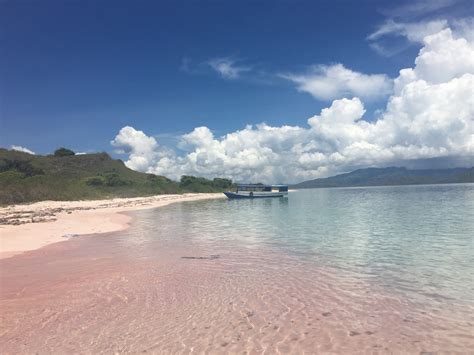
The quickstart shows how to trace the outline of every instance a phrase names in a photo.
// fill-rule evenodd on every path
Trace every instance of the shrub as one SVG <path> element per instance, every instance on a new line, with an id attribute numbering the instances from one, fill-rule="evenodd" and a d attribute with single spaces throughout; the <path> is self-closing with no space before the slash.
<path id="1" fill-rule="evenodd" d="M 180 186 L 183 187 L 187 187 L 191 185 L 196 182 L 197 178 L 193 177 L 194 176 L 190 176 L 182 175 L 180 181 Z"/>
<path id="2" fill-rule="evenodd" d="M 10 170 L 11 171 L 0 172 L 0 183 L 2 184 L 19 183 L 24 177 L 25 176 L 21 173 L 16 171 Z M 7 185 L 2 185 L 2 189 L 3 188 Z"/>
<path id="3" fill-rule="evenodd" d="M 152 182 L 152 183 L 159 182 L 159 180 L 158 176 L 157 176 L 153 174 L 146 174 L 147 181 Z"/>
<path id="4" fill-rule="evenodd" d="M 62 147 L 61 147 L 54 152 L 54 156 L 59 157 L 71 156 L 75 155 L 75 152 L 69 149 Z"/>
<path id="5" fill-rule="evenodd" d="M 228 179 L 220 178 L 216 178 L 212 180 L 206 179 L 207 178 L 198 177 L 183 175 L 180 181 L 180 187 L 187 191 L 198 192 L 214 192 L 221 191 L 228 188 L 232 186 L 232 181 Z"/>
<path id="6" fill-rule="evenodd" d="M 86 182 L 87 185 L 92 186 L 103 186 L 105 183 L 105 181 L 103 177 L 97 176 L 96 177 L 92 177 L 87 179 Z"/>
<path id="7" fill-rule="evenodd" d="M 213 185 L 217 188 L 221 188 L 225 189 L 226 188 L 230 188 L 232 185 L 232 180 L 223 178 L 214 178 L 213 181 Z"/>
<path id="8" fill-rule="evenodd" d="M 130 183 L 128 181 L 121 179 L 119 175 L 116 173 L 110 173 L 105 175 L 105 184 L 108 186 L 122 186 L 127 185 Z"/>
<path id="9" fill-rule="evenodd" d="M 24 174 L 25 177 L 29 177 L 37 175 L 42 175 L 45 173 L 42 169 L 34 167 L 29 161 L 19 160 L 14 159 L 12 160 L 8 159 L 4 159 L 0 161 L 0 172 L 12 171 L 16 171 L 20 173 Z"/>

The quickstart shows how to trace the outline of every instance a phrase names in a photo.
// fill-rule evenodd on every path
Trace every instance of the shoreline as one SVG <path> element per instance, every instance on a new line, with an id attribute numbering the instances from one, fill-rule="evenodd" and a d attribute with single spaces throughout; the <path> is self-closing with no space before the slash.
<path id="1" fill-rule="evenodd" d="M 122 212 L 162 207 L 173 203 L 211 199 L 226 198 L 222 193 L 190 193 L 188 194 L 174 194 L 127 198 L 118 198 L 106 200 L 66 201 L 42 201 L 29 204 L 15 205 L 0 208 L 0 259 L 5 259 L 24 252 L 38 249 L 47 245 L 67 240 L 80 235 L 97 234 L 120 231 L 128 228 L 133 217 Z"/>

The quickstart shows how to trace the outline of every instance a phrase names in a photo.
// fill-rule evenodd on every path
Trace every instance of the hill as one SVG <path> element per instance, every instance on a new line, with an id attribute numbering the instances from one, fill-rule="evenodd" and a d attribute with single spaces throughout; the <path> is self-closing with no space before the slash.
<path id="1" fill-rule="evenodd" d="M 141 173 L 127 168 L 121 160 L 115 160 L 105 153 L 78 155 L 63 154 L 43 156 L 24 153 L 0 148 L 0 204 L 8 204 L 47 200 L 70 200 L 144 196 L 169 193 L 200 192 L 219 192 L 229 188 L 233 184 L 230 180 L 217 178 L 213 180 L 188 176 L 183 176 L 180 182 L 173 181 L 165 177 L 151 174 Z"/>
<path id="2" fill-rule="evenodd" d="M 379 186 L 402 185 L 425 184 L 436 184 L 455 183 L 474 182 L 474 168 L 435 169 L 411 170 L 401 167 L 389 167 L 387 168 L 371 168 L 355 170 L 355 171 L 331 177 L 305 181 L 292 186 L 295 189 L 308 188 L 341 187 L 362 186 Z"/>

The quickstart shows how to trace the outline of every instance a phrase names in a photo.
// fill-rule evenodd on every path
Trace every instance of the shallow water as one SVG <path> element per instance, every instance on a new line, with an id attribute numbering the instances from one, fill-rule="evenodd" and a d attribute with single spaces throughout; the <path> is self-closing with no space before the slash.
<path id="1" fill-rule="evenodd" d="M 175 204 L 163 208 L 135 212 L 132 227 L 120 233 L 80 238 L 2 261 L 2 303 L 0 340 L 7 351 L 14 352 L 113 352 L 235 352 L 266 353 L 371 352 L 472 351 L 474 344 L 473 280 L 474 184 L 302 190 L 290 193 L 288 199 L 248 200 L 216 200 Z"/>
<path id="2" fill-rule="evenodd" d="M 470 302 L 473 297 L 472 275 L 474 258 L 473 246 L 474 230 L 474 185 L 442 185 L 303 190 L 292 193 L 289 199 L 236 201 L 213 201 L 204 205 L 196 204 L 175 205 L 154 218 L 156 224 L 160 225 L 170 218 L 179 218 L 177 233 L 188 240 L 211 243 L 224 240 L 240 242 L 243 246 L 265 249 L 273 248 L 288 254 L 293 254 L 322 266 L 330 266 L 356 274 L 360 278 L 369 280 L 394 292 L 400 291 L 411 298 L 427 302 L 446 299 L 461 302 Z"/>

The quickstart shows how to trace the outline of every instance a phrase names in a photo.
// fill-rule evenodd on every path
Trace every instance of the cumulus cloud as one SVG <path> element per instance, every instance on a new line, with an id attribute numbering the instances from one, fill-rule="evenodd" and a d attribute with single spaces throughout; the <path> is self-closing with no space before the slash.
<path id="1" fill-rule="evenodd" d="M 448 82 L 454 78 L 462 76 L 463 74 L 474 73 L 474 43 L 469 41 L 464 38 L 455 38 L 450 29 L 445 29 L 436 34 L 425 37 L 424 44 L 415 60 L 415 67 L 401 70 L 400 75 L 395 81 L 395 90 L 397 94 L 411 82 L 421 80 L 431 83 L 439 83 Z"/>
<path id="2" fill-rule="evenodd" d="M 222 77 L 226 79 L 236 79 L 244 72 L 252 70 L 248 67 L 246 67 L 237 65 L 237 61 L 231 58 L 226 57 L 224 58 L 216 58 L 208 61 L 209 66 L 214 70 Z"/>
<path id="3" fill-rule="evenodd" d="M 128 152 L 130 158 L 125 164 L 134 169 L 164 175 L 177 179 L 185 173 L 208 177 L 229 177 L 237 181 L 295 182 L 347 171 L 359 166 L 385 166 L 415 159 L 472 157 L 474 145 L 474 67 L 473 62 L 474 50 L 472 41 L 454 36 L 449 28 L 426 37 L 413 67 L 402 69 L 395 81 L 394 90 L 376 120 L 371 122 L 364 119 L 365 109 L 360 97 L 338 98 L 316 115 L 308 119 L 308 124 L 303 127 L 289 125 L 274 127 L 265 124 L 253 125 L 217 138 L 208 127 L 197 127 L 191 132 L 181 136 L 180 148 L 185 150 L 184 155 L 162 148 L 155 139 L 131 127 L 124 127 L 112 142 L 114 146 Z M 346 94 L 363 96 L 369 90 L 351 87 Z M 328 88 L 324 97 L 334 97 L 338 89 Z M 349 78 L 354 73 L 340 65 L 336 70 L 349 71 Z M 326 77 L 327 68 L 315 75 Z M 320 87 L 325 88 L 324 79 Z"/>
<path id="4" fill-rule="evenodd" d="M 324 65 L 313 66 L 309 73 L 297 75 L 298 74 L 283 74 L 282 77 L 296 83 L 299 91 L 310 93 L 315 98 L 321 100 L 331 100 L 340 98 L 346 96 L 357 96 L 368 100 L 379 98 L 386 96 L 391 92 L 392 82 L 390 78 L 383 74 L 365 74 L 348 69 L 341 64 L 336 64 L 328 66 Z"/>
<path id="5" fill-rule="evenodd" d="M 27 153 L 33 155 L 37 154 L 36 153 L 29 149 L 25 147 L 14 145 L 12 145 L 11 148 L 13 150 L 22 152 Z"/>
<path id="6" fill-rule="evenodd" d="M 129 158 L 127 162 L 127 166 L 134 170 L 143 171 L 147 170 L 150 166 L 154 164 L 157 158 L 158 143 L 156 142 L 155 138 L 147 136 L 143 131 L 136 130 L 129 126 L 124 126 L 119 132 L 115 139 L 111 141 L 111 144 L 119 149 L 120 153 L 128 154 Z"/>

